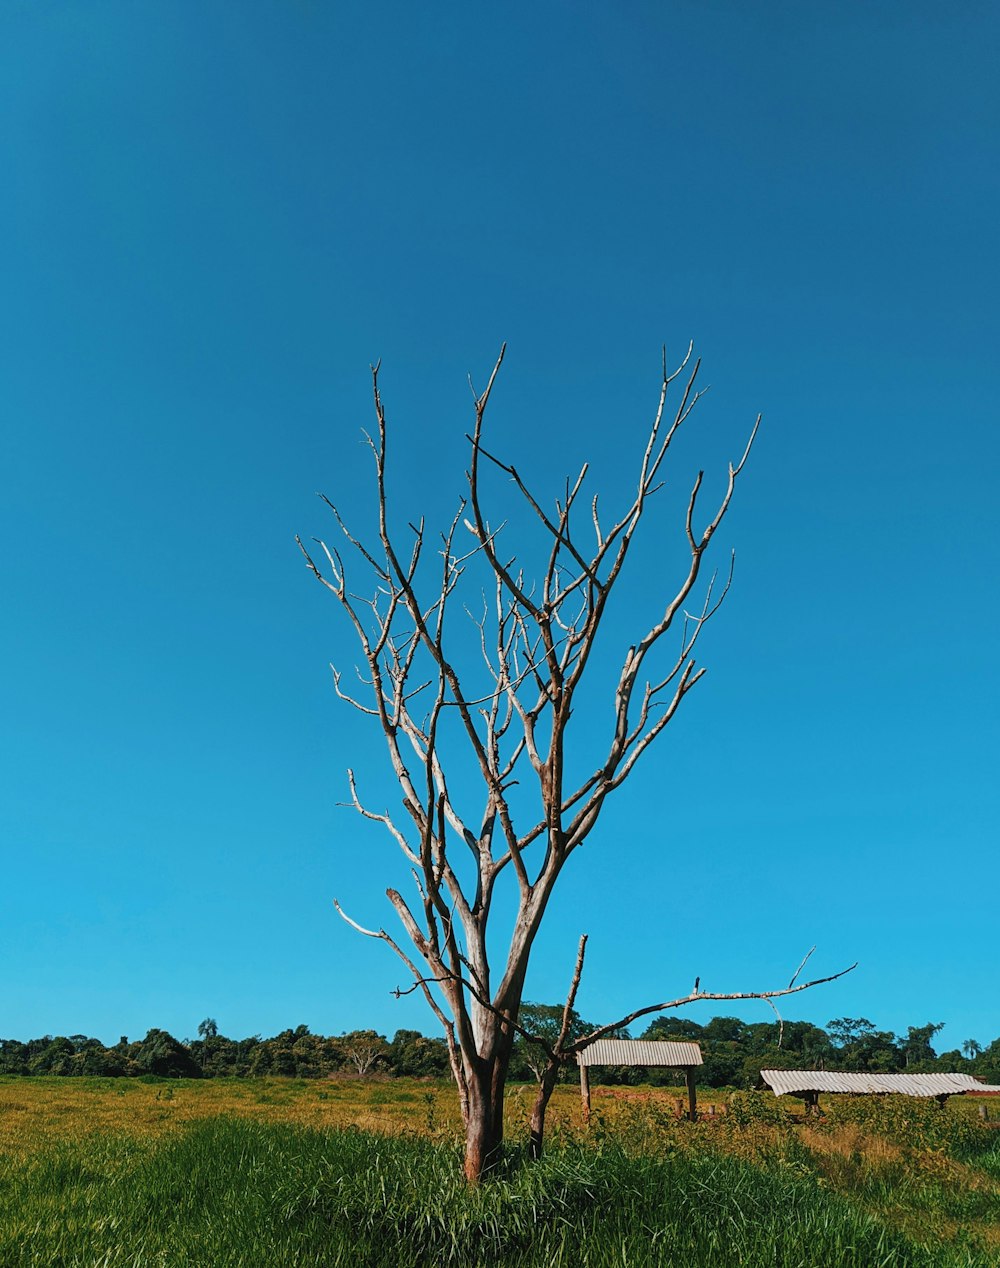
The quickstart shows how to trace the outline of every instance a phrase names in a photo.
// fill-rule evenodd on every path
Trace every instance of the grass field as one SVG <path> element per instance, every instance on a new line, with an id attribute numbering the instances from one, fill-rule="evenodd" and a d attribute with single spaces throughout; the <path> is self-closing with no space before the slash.
<path id="1" fill-rule="evenodd" d="M 548 1155 L 541 1165 L 528 1166 L 515 1148 L 498 1179 L 472 1192 L 460 1180 L 457 1106 L 450 1086 L 406 1081 L 139 1081 L 0 1078 L 0 1266 L 127 1266 L 406 1265 L 670 1265 L 721 1268 L 876 1268 L 880 1265 L 993 1268 L 1000 1263 L 1000 1133 L 981 1125 L 973 1106 L 955 1097 L 946 1110 L 900 1098 L 834 1102 L 822 1124 L 796 1123 L 770 1094 L 737 1094 L 725 1113 L 694 1125 L 675 1119 L 673 1094 L 645 1089 L 598 1089 L 591 1127 L 583 1129 L 574 1088 L 556 1090 Z M 531 1090 L 511 1089 L 510 1139 L 520 1141 Z"/>

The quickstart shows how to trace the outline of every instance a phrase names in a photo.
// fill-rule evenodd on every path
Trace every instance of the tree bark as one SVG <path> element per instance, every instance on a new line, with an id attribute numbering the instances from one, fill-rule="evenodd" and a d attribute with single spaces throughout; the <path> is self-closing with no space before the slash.
<path id="1" fill-rule="evenodd" d="M 491 1101 L 478 1090 L 470 1093 L 468 1116 L 466 1122 L 464 1173 L 469 1184 L 477 1184 L 498 1165 L 502 1151 L 502 1128 L 498 1137 L 496 1115 Z"/>
<path id="2" fill-rule="evenodd" d="M 546 1110 L 556 1083 L 558 1067 L 555 1063 L 548 1063 L 543 1071 L 530 1117 L 529 1136 L 529 1156 L 533 1161 L 542 1158 Z"/>
<path id="3" fill-rule="evenodd" d="M 466 1179 L 473 1184 L 477 1184 L 497 1167 L 502 1158 L 504 1138 L 504 1096 L 509 1053 L 499 1052 L 491 1062 L 486 1062 L 470 1077 L 467 1071 L 468 1102 L 465 1114 L 465 1132 L 466 1146 L 464 1168 Z"/>

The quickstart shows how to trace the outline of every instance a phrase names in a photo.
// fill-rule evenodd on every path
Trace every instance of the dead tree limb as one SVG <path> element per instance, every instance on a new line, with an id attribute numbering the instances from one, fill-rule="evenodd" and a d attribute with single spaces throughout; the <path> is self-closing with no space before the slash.
<path id="1" fill-rule="evenodd" d="M 692 991 L 686 995 L 631 1011 L 615 1021 L 594 1029 L 571 1041 L 567 1039 L 569 1019 L 574 1006 L 582 975 L 588 935 L 584 934 L 580 939 L 574 971 L 563 1012 L 562 1027 L 556 1042 L 551 1044 L 539 1035 L 526 1036 L 529 1042 L 542 1047 L 546 1055 L 529 1122 L 529 1153 L 534 1160 L 542 1157 L 546 1110 L 557 1080 L 560 1068 L 574 1061 L 596 1041 L 626 1027 L 638 1018 L 703 1001 L 763 1000 L 769 1004 L 783 1023 L 773 1001 L 839 979 L 857 967 L 857 962 L 833 974 L 796 985 L 796 980 L 814 951 L 814 946 L 806 955 L 786 987 L 760 991 L 724 992 L 708 992 L 700 990 L 697 977 Z"/>

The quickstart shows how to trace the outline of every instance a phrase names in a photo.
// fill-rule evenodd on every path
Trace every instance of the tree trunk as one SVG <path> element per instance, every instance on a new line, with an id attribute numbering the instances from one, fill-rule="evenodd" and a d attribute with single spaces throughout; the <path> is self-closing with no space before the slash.
<path id="1" fill-rule="evenodd" d="M 494 1120 L 489 1105 L 475 1096 L 470 1100 L 470 1113 L 466 1128 L 466 1141 L 464 1167 L 466 1180 L 471 1184 L 477 1184 L 498 1164 L 503 1140 L 497 1140 Z"/>
<path id="2" fill-rule="evenodd" d="M 530 1118 L 529 1141 L 529 1155 L 532 1160 L 539 1160 L 542 1156 L 546 1110 L 556 1083 L 558 1067 L 555 1063 L 548 1063 L 543 1071 Z"/>
<path id="3" fill-rule="evenodd" d="M 513 1041 L 513 1033 L 498 1016 L 488 1019 L 493 1032 L 483 1035 L 483 1049 L 491 1054 L 485 1058 L 477 1052 L 471 1059 L 463 1056 L 464 1084 L 467 1094 L 463 1110 L 466 1143 L 464 1171 L 468 1183 L 477 1184 L 489 1174 L 501 1161 L 504 1139 L 504 1111 L 505 1087 Z"/>
<path id="4" fill-rule="evenodd" d="M 479 1078 L 469 1081 L 468 1108 L 465 1123 L 465 1151 L 464 1172 L 468 1183 L 477 1184 L 497 1166 L 502 1156 L 503 1136 L 504 1080 L 496 1077 L 496 1066 Z"/>

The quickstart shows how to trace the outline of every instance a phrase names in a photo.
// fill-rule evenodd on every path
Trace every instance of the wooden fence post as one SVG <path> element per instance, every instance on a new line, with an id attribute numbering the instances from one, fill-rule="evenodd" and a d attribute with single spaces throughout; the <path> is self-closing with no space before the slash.
<path id="1" fill-rule="evenodd" d="M 695 1072 L 694 1067 L 687 1067 L 685 1073 L 688 1095 L 688 1104 L 689 1108 L 688 1117 L 691 1122 L 697 1122 L 698 1120 L 696 1097 L 695 1076 Z"/>

